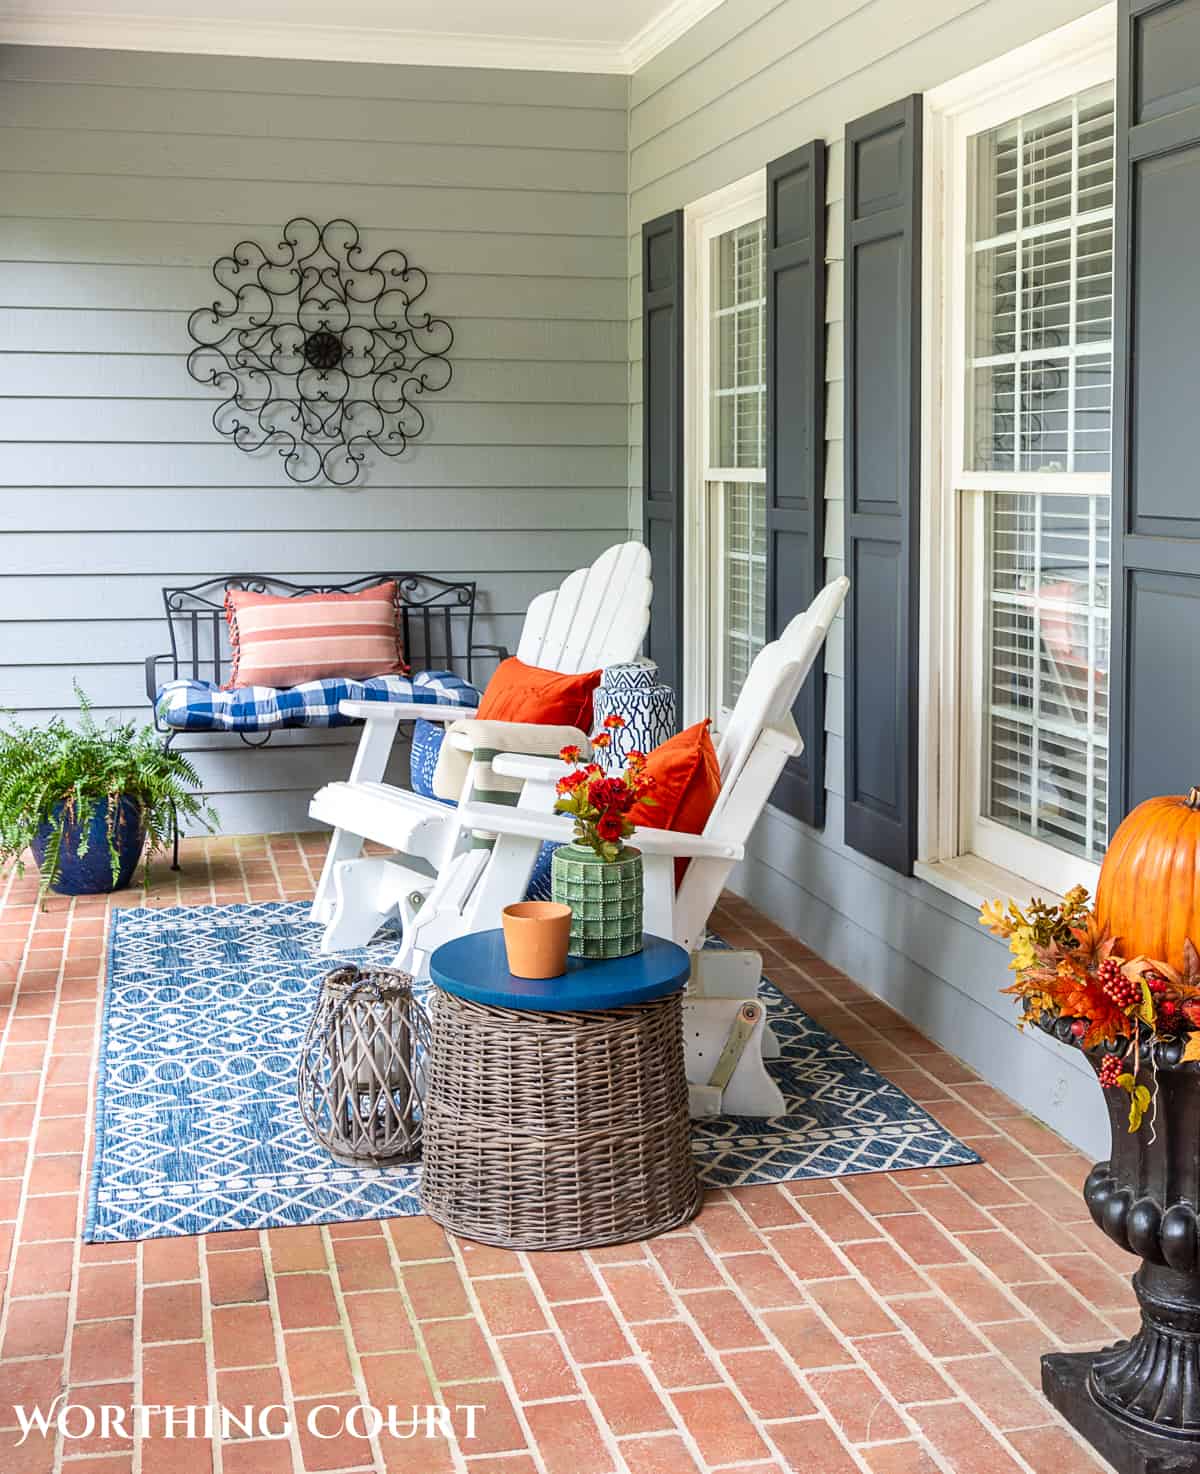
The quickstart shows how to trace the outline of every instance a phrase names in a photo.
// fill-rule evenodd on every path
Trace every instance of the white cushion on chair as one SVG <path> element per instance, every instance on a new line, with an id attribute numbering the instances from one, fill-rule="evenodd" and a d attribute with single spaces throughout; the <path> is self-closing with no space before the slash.
<path id="1" fill-rule="evenodd" d="M 474 751 L 480 749 L 550 757 L 556 756 L 564 746 L 577 745 L 585 758 L 591 755 L 591 747 L 587 735 L 575 727 L 508 722 L 465 718 L 448 725 L 433 778 L 433 791 L 438 798 L 457 799 L 461 796 Z M 488 786 L 497 791 L 520 792 L 521 780 L 496 778 L 489 779 Z"/>

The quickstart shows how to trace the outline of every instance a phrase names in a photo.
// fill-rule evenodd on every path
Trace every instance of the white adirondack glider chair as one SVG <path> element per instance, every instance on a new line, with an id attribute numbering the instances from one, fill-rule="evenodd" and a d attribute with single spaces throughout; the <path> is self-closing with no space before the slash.
<path id="1" fill-rule="evenodd" d="M 747 841 L 788 759 L 803 750 L 791 710 L 850 585 L 845 577 L 833 581 L 755 658 L 717 749 L 722 783 L 719 797 L 701 836 L 641 828 L 633 841 L 644 856 L 645 930 L 671 938 L 695 955 L 685 1006 L 685 1038 L 694 1114 L 728 1113 L 761 1116 L 780 1115 L 785 1103 L 762 1060 L 778 1052 L 756 995 L 763 964 L 759 953 L 716 950 L 703 951 L 708 920 L 734 865 L 743 858 Z M 491 848 L 464 851 L 443 869 L 409 928 L 395 965 L 425 977 L 433 948 L 456 936 L 500 926 L 502 907 L 523 896 L 542 841 L 569 841 L 573 821 L 553 812 L 555 785 L 564 770 L 557 759 L 498 753 L 492 764 L 497 773 L 523 783 L 516 807 L 471 799 L 459 806 L 463 828 L 496 836 Z M 690 860 L 678 889 L 673 878 L 676 859 Z"/>
<path id="2" fill-rule="evenodd" d="M 462 707 L 346 701 L 339 710 L 365 722 L 348 781 L 323 786 L 310 802 L 309 815 L 334 829 L 311 911 L 311 920 L 326 925 L 321 950 L 334 952 L 366 944 L 380 925 L 398 910 L 406 931 L 426 892 L 470 837 L 453 806 L 382 782 L 399 723 L 422 719 L 448 725 L 472 716 Z M 640 649 L 648 624 L 652 589 L 649 551 L 639 542 L 631 541 L 609 548 L 591 566 L 573 571 L 558 588 L 539 595 L 530 603 L 515 654 L 526 664 L 565 673 L 579 673 L 634 659 Z M 378 842 L 397 854 L 381 857 L 362 857 L 365 840 Z M 464 761 L 462 797 L 470 793 L 477 770 Z"/>

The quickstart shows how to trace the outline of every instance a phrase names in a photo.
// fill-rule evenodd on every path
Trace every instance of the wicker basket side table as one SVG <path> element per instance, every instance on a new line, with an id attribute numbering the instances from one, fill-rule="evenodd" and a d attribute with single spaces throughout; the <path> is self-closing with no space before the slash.
<path id="1" fill-rule="evenodd" d="M 424 1117 L 423 1209 L 451 1232 L 482 1242 L 531 1251 L 595 1246 L 651 1237 L 689 1221 L 699 1209 L 700 1193 L 691 1151 L 680 998 L 688 967 L 686 952 L 671 943 L 647 936 L 645 951 L 630 958 L 601 962 L 572 959 L 565 977 L 537 984 L 508 975 L 499 931 L 459 939 L 437 950 L 430 964 L 435 984 L 431 1061 Z"/>

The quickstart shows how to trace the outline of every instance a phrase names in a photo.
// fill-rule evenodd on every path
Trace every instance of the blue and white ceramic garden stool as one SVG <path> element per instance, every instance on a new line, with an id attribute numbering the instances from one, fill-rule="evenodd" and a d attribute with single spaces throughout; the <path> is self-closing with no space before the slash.
<path id="1" fill-rule="evenodd" d="M 672 687 L 658 683 L 656 664 L 647 658 L 606 666 L 593 697 L 594 730 L 600 730 L 606 717 L 619 716 L 625 725 L 612 733 L 612 741 L 607 749 L 595 755 L 595 760 L 610 773 L 624 768 L 629 752 L 636 750 L 647 753 L 676 734 L 676 697 Z"/>
<path id="2" fill-rule="evenodd" d="M 689 955 L 675 943 L 647 934 L 641 953 L 605 962 L 571 958 L 562 977 L 543 981 L 520 979 L 509 973 L 501 930 L 455 938 L 432 953 L 432 1042 L 423 1127 L 422 1209 L 446 1228 L 466 1238 L 515 1249 L 560 1250 L 645 1239 L 689 1222 L 699 1209 L 700 1191 L 692 1157 L 680 997 L 689 973 Z"/>

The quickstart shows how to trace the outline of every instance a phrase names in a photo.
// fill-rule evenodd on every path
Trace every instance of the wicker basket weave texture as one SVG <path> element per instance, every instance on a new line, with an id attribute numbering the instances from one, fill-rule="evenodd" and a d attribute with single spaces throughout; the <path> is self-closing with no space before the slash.
<path id="1" fill-rule="evenodd" d="M 380 966 L 364 971 L 349 965 L 326 974 L 306 1035 L 298 1065 L 297 1092 L 301 1115 L 317 1140 L 339 1161 L 380 1166 L 419 1159 L 421 1153 L 423 1076 L 430 1045 L 430 1024 L 424 1009 L 413 995 L 411 975 Z"/>
<path id="2" fill-rule="evenodd" d="M 422 1206 L 432 1217 L 457 1234 L 486 1243 L 531 1250 L 577 1248 L 646 1238 L 688 1222 L 699 1208 L 699 1190 L 691 1149 L 680 996 L 608 1011 L 548 1013 L 490 1007 L 436 992 L 433 1010 L 433 1054 L 430 1088 L 426 1102 Z"/>
<path id="3" fill-rule="evenodd" d="M 595 959 L 608 959 L 632 955 L 642 950 L 643 918 L 643 869 L 640 851 L 626 847 L 620 859 L 606 863 L 587 846 L 563 844 L 554 852 L 552 862 L 552 900 L 571 906 L 572 918 L 569 953 L 573 956 Z"/>

